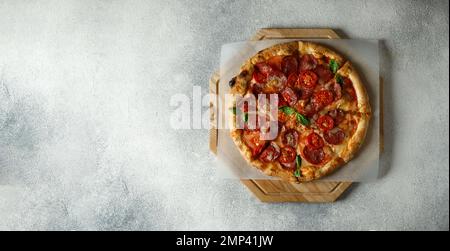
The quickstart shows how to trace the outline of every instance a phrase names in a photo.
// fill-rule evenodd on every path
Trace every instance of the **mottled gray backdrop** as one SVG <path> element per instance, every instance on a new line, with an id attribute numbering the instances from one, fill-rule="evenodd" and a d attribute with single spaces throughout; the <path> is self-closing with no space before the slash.
<path id="1" fill-rule="evenodd" d="M 448 1 L 205 1 L 24 1 L 2 0 L 0 4 L 0 230 L 200 230 L 204 229 L 245 230 L 359 230 L 449 230 L 449 24 Z M 170 106 L 168 99 L 175 92 L 191 95 L 193 85 L 200 85 L 206 94 L 210 74 L 218 67 L 220 47 L 225 43 L 246 40 L 262 27 L 330 27 L 351 38 L 382 39 L 381 70 L 385 79 L 386 143 L 383 165 L 384 175 L 378 182 L 354 185 L 341 201 L 331 204 L 265 204 L 258 202 L 237 180 L 224 180 L 216 177 L 214 159 L 208 152 L 208 130 L 176 131 L 168 127 L 171 113 L 175 108 Z"/>

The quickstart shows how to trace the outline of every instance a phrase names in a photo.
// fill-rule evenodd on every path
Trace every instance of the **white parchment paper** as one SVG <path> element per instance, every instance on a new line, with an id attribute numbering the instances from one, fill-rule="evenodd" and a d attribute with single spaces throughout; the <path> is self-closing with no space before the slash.
<path id="1" fill-rule="evenodd" d="M 373 113 L 366 139 L 360 150 L 355 157 L 355 158 L 331 175 L 322 179 L 332 181 L 348 181 L 361 182 L 374 180 L 378 177 L 379 167 L 380 143 L 380 110 L 379 65 L 378 40 L 332 39 L 301 39 L 304 41 L 312 41 L 323 44 L 333 49 L 352 62 L 352 63 L 359 73 L 367 89 Z M 224 104 L 224 97 L 230 90 L 228 83 L 232 77 L 238 74 L 242 63 L 259 51 L 275 44 L 298 40 L 300 39 L 275 39 L 273 40 L 251 41 L 226 44 L 222 46 L 220 65 L 219 103 Z M 217 161 L 220 173 L 223 177 L 245 179 L 278 179 L 276 178 L 267 176 L 255 168 L 250 166 L 241 155 L 231 138 L 228 129 L 218 129 Z M 228 116 L 226 104 L 219 107 L 219 118 L 225 121 L 225 116 Z"/>

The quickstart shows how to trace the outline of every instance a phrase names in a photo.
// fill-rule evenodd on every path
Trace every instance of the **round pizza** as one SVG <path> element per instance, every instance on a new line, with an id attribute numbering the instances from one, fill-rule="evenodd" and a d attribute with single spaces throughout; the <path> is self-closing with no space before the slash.
<path id="1" fill-rule="evenodd" d="M 268 175 L 278 177 L 291 182 L 304 182 L 318 179 L 329 174 L 352 159 L 364 140 L 371 116 L 371 110 L 367 93 L 361 80 L 351 63 L 332 50 L 320 44 L 302 41 L 295 41 L 272 46 L 259 52 L 244 63 L 241 67 L 239 74 L 230 81 L 231 93 L 235 97 L 230 108 L 231 113 L 231 136 L 242 155 L 250 164 Z"/>

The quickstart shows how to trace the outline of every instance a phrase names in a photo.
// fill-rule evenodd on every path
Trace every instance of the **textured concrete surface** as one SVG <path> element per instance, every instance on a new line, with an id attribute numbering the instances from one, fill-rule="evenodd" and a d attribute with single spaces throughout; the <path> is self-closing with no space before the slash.
<path id="1" fill-rule="evenodd" d="M 250 230 L 449 230 L 449 24 L 448 1 L 163 1 L 7 1 L 0 1 L 0 230 L 177 230 L 223 229 Z M 192 85 L 201 85 L 205 94 L 210 73 L 218 67 L 220 46 L 224 43 L 245 40 L 261 27 L 331 27 L 352 38 L 383 39 L 381 67 L 385 80 L 386 146 L 382 162 L 385 175 L 377 182 L 355 185 L 339 202 L 332 204 L 264 204 L 257 201 L 238 181 L 221 179 L 215 176 L 213 157 L 208 154 L 208 130 L 175 130 L 168 128 L 170 115 L 174 108 L 169 105 L 168 97 L 175 92 L 192 95 Z"/>

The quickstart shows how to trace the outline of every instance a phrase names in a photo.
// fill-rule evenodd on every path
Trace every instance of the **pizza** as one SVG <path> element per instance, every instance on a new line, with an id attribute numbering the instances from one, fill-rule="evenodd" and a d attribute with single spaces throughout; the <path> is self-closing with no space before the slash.
<path id="1" fill-rule="evenodd" d="M 350 62 L 329 48 L 316 43 L 301 41 L 295 41 L 272 46 L 259 52 L 248 60 L 241 66 L 240 71 L 229 83 L 233 97 L 230 107 L 231 123 L 231 137 L 244 158 L 254 167 L 271 176 L 275 176 L 287 181 L 299 183 L 318 179 L 331 173 L 351 160 L 364 141 L 371 116 L 371 110 L 367 93 L 361 79 Z M 276 133 L 270 137 L 261 137 L 269 131 Z M 267 121 L 277 122 L 268 124 Z"/>

